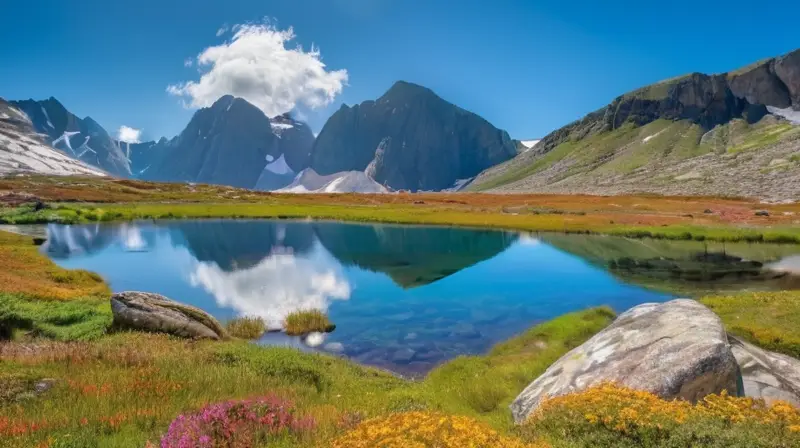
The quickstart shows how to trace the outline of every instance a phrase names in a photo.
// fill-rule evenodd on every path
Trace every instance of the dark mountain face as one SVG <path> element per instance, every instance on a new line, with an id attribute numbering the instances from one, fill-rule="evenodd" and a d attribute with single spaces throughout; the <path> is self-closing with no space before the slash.
<path id="1" fill-rule="evenodd" d="M 439 190 L 449 188 L 459 179 L 471 178 L 487 168 L 512 158 L 516 153 L 515 145 L 506 132 L 498 129 L 482 118 L 445 101 L 430 90 L 410 83 L 398 82 L 377 101 L 367 101 L 353 107 L 343 106 L 328 120 L 314 145 L 311 156 L 311 167 L 321 175 L 352 170 L 365 171 L 379 183 L 396 189 L 421 190 Z"/>
<path id="2" fill-rule="evenodd" d="M 142 179 L 164 181 L 186 181 L 228 185 L 247 188 L 255 188 L 266 167 L 276 163 L 285 163 L 291 171 L 299 171 L 308 166 L 308 156 L 313 140 L 313 135 L 308 127 L 284 115 L 271 120 L 260 110 L 243 99 L 226 96 L 221 98 L 210 107 L 199 110 L 182 133 L 171 141 L 162 140 L 151 146 L 136 147 L 135 166 Z M 285 174 L 286 168 L 273 166 L 275 171 Z M 282 186 L 288 184 L 291 180 L 291 176 Z"/>
<path id="3" fill-rule="evenodd" d="M 28 100 L 11 102 L 18 108 L 27 114 L 31 120 L 34 128 L 38 133 L 47 135 L 52 145 L 66 154 L 118 176 L 129 177 L 131 172 L 128 160 L 118 145 L 98 123 L 89 117 L 81 119 L 70 112 L 58 101 L 53 97 L 42 101 Z"/>

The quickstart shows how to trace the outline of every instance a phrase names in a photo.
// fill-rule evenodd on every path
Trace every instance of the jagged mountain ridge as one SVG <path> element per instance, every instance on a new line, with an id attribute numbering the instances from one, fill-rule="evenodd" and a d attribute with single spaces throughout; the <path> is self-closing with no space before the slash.
<path id="1" fill-rule="evenodd" d="M 111 174 L 123 177 L 129 177 L 131 172 L 128 160 L 116 142 L 109 135 L 103 127 L 90 117 L 80 118 L 72 114 L 56 98 L 51 97 L 45 100 L 37 101 L 32 99 L 20 101 L 11 101 L 12 105 L 26 114 L 30 120 L 35 131 L 48 137 L 50 145 L 70 156 L 88 164 L 99 168 Z"/>
<path id="2" fill-rule="evenodd" d="M 408 82 L 398 81 L 378 100 L 365 102 L 351 107 L 344 105 L 329 118 L 315 142 L 311 156 L 311 168 L 321 175 L 350 171 L 364 171 L 379 183 L 395 189 L 420 190 L 442 190 L 452 187 L 456 181 L 473 177 L 484 169 L 512 158 L 516 153 L 516 145 L 505 131 L 496 128 L 482 118 L 442 99 L 429 89 Z"/>
<path id="3" fill-rule="evenodd" d="M 269 119 L 262 111 L 243 99 L 224 95 L 210 107 L 198 110 L 182 133 L 171 141 L 163 139 L 156 144 L 136 148 L 141 157 L 151 157 L 147 162 L 135 163 L 136 167 L 141 169 L 139 177 L 145 180 L 166 181 L 185 181 L 218 184 L 247 188 L 256 188 L 259 183 L 270 183 L 264 179 L 270 177 L 271 169 L 284 176 L 288 170 L 295 173 L 307 167 L 313 136 L 308 127 L 286 115 Z M 293 174 L 269 185 L 275 189 L 286 185 L 294 178 Z M 275 162 L 281 165 L 278 170 Z"/>
<path id="4" fill-rule="evenodd" d="M 619 96 L 608 105 L 546 136 L 535 147 L 512 160 L 482 173 L 470 187 L 475 190 L 608 194 L 643 192 L 674 194 L 705 194 L 755 196 L 770 199 L 791 199 L 800 191 L 800 171 L 797 166 L 800 148 L 800 128 L 794 126 L 800 111 L 800 49 L 786 55 L 762 61 L 742 69 L 717 75 L 692 74 L 660 82 Z"/>
<path id="5" fill-rule="evenodd" d="M 10 103 L 0 98 L 0 176 L 19 174 L 77 175 L 106 176 L 102 170 L 94 168 L 63 153 L 50 146 L 48 141 L 41 134 L 37 133 L 31 120 L 25 113 Z"/>

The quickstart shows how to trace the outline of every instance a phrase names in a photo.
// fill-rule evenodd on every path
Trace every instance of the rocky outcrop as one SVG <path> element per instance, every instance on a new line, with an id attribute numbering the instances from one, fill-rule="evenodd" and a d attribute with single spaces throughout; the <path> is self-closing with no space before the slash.
<path id="1" fill-rule="evenodd" d="M 796 407 L 800 407 L 800 360 L 784 355 L 764 350 L 745 342 L 740 339 L 729 335 L 729 339 L 732 351 L 741 370 L 743 389 L 743 395 L 750 397 L 764 399 L 768 404 L 777 400 L 789 402 Z"/>
<path id="2" fill-rule="evenodd" d="M 180 303 L 160 295 L 151 293 L 129 291 L 113 294 L 111 298 L 111 306 L 113 314 L 113 325 L 115 329 L 144 331 L 165 333 L 185 338 L 218 340 L 227 338 L 226 332 L 216 319 L 200 309 Z"/>
<path id="3" fill-rule="evenodd" d="M 429 89 L 414 84 L 399 81 L 376 101 L 367 101 L 352 107 L 344 105 L 328 120 L 315 142 L 311 157 L 311 167 L 321 175 L 350 171 L 365 171 L 380 184 L 396 189 L 419 190 L 440 190 L 452 187 L 457 180 L 471 178 L 487 168 L 516 156 L 516 146 L 506 132 L 496 128 L 480 117 L 445 101 Z"/>
<path id="4" fill-rule="evenodd" d="M 739 368 L 729 346 L 725 331 L 719 318 L 707 308 L 694 300 L 680 299 L 661 304 L 645 304 L 635 307 L 619 316 L 613 324 L 561 358 L 522 392 L 510 406 L 516 423 L 522 422 L 537 408 L 543 399 L 579 391 L 603 382 L 613 382 L 622 386 L 651 392 L 665 398 L 681 398 L 694 401 L 712 393 L 719 393 L 725 390 L 733 394 L 738 393 Z"/>

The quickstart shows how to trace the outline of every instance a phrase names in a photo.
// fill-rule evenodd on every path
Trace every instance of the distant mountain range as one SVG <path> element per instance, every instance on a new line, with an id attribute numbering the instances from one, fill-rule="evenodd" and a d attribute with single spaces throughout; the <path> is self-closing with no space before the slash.
<path id="1" fill-rule="evenodd" d="M 529 150 L 508 162 L 485 171 L 470 186 L 472 190 L 607 194 L 647 192 L 669 194 L 748 196 L 774 200 L 800 199 L 800 49 L 786 55 L 762 61 L 732 72 L 715 75 L 694 73 L 660 82 L 622 95 L 606 106 L 548 135 Z"/>
<path id="2" fill-rule="evenodd" d="M 294 192 L 385 192 L 393 190 L 441 190 L 463 185 L 485 169 L 516 156 L 518 143 L 483 119 L 443 100 L 430 90 L 408 82 L 398 82 L 379 99 L 351 107 L 344 106 L 332 116 L 316 140 L 308 126 L 287 114 L 270 118 L 257 108 L 241 98 L 223 96 L 210 107 L 198 110 L 180 135 L 171 139 L 129 144 L 115 140 L 91 118 L 79 119 L 53 98 L 42 101 L 31 100 L 11 102 L 28 117 L 42 141 L 68 156 L 99 168 L 111 175 L 157 181 L 210 183 L 265 190 L 280 190 Z"/>
<path id="3" fill-rule="evenodd" d="M 318 192 L 456 191 L 465 188 L 481 191 L 611 194 L 647 192 L 669 194 L 749 196 L 773 200 L 800 199 L 800 50 L 718 76 L 694 73 L 653 84 L 619 96 L 606 106 L 540 139 L 518 141 L 477 115 L 449 103 L 424 87 L 400 80 L 378 99 L 340 108 L 329 119 L 316 139 L 307 125 L 287 114 L 271 118 L 243 99 L 227 96 L 196 112 L 185 129 L 175 138 L 132 144 L 116 141 L 90 117 L 79 119 L 55 99 L 0 102 L 0 176 L 20 172 L 105 174 L 156 181 L 211 183 L 271 191 Z M 50 160 L 46 166 L 34 162 L 43 158 Z M 26 163 L 18 161 L 28 151 Z"/>

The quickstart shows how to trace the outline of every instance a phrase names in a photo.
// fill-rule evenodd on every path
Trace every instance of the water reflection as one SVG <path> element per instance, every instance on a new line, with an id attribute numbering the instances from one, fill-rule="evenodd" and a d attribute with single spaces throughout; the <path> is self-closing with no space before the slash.
<path id="1" fill-rule="evenodd" d="M 719 258 L 696 258 L 701 243 L 669 242 L 561 235 L 520 235 L 516 233 L 462 229 L 274 221 L 232 221 L 210 220 L 75 226 L 50 225 L 44 250 L 62 266 L 96 271 L 108 280 L 113 290 L 142 290 L 154 292 L 203 308 L 222 321 L 242 314 L 264 317 L 270 327 L 277 328 L 289 312 L 311 308 L 327 310 L 338 329 L 333 334 L 293 338 L 280 333 L 267 333 L 261 343 L 290 345 L 305 350 L 320 350 L 349 357 L 361 362 L 408 374 L 423 373 L 444 360 L 463 354 L 479 353 L 542 320 L 579 309 L 606 304 L 620 311 L 643 302 L 666 300 L 672 296 L 652 289 L 683 294 L 685 285 L 715 286 L 721 283 L 713 276 L 693 281 L 685 275 L 661 275 L 674 268 L 658 270 L 653 267 L 688 260 L 702 271 Z M 728 253 L 757 263 L 746 262 L 750 269 L 761 271 L 759 264 L 800 253 L 797 247 L 761 247 L 727 247 Z M 764 287 L 770 282 L 747 280 Z"/>

